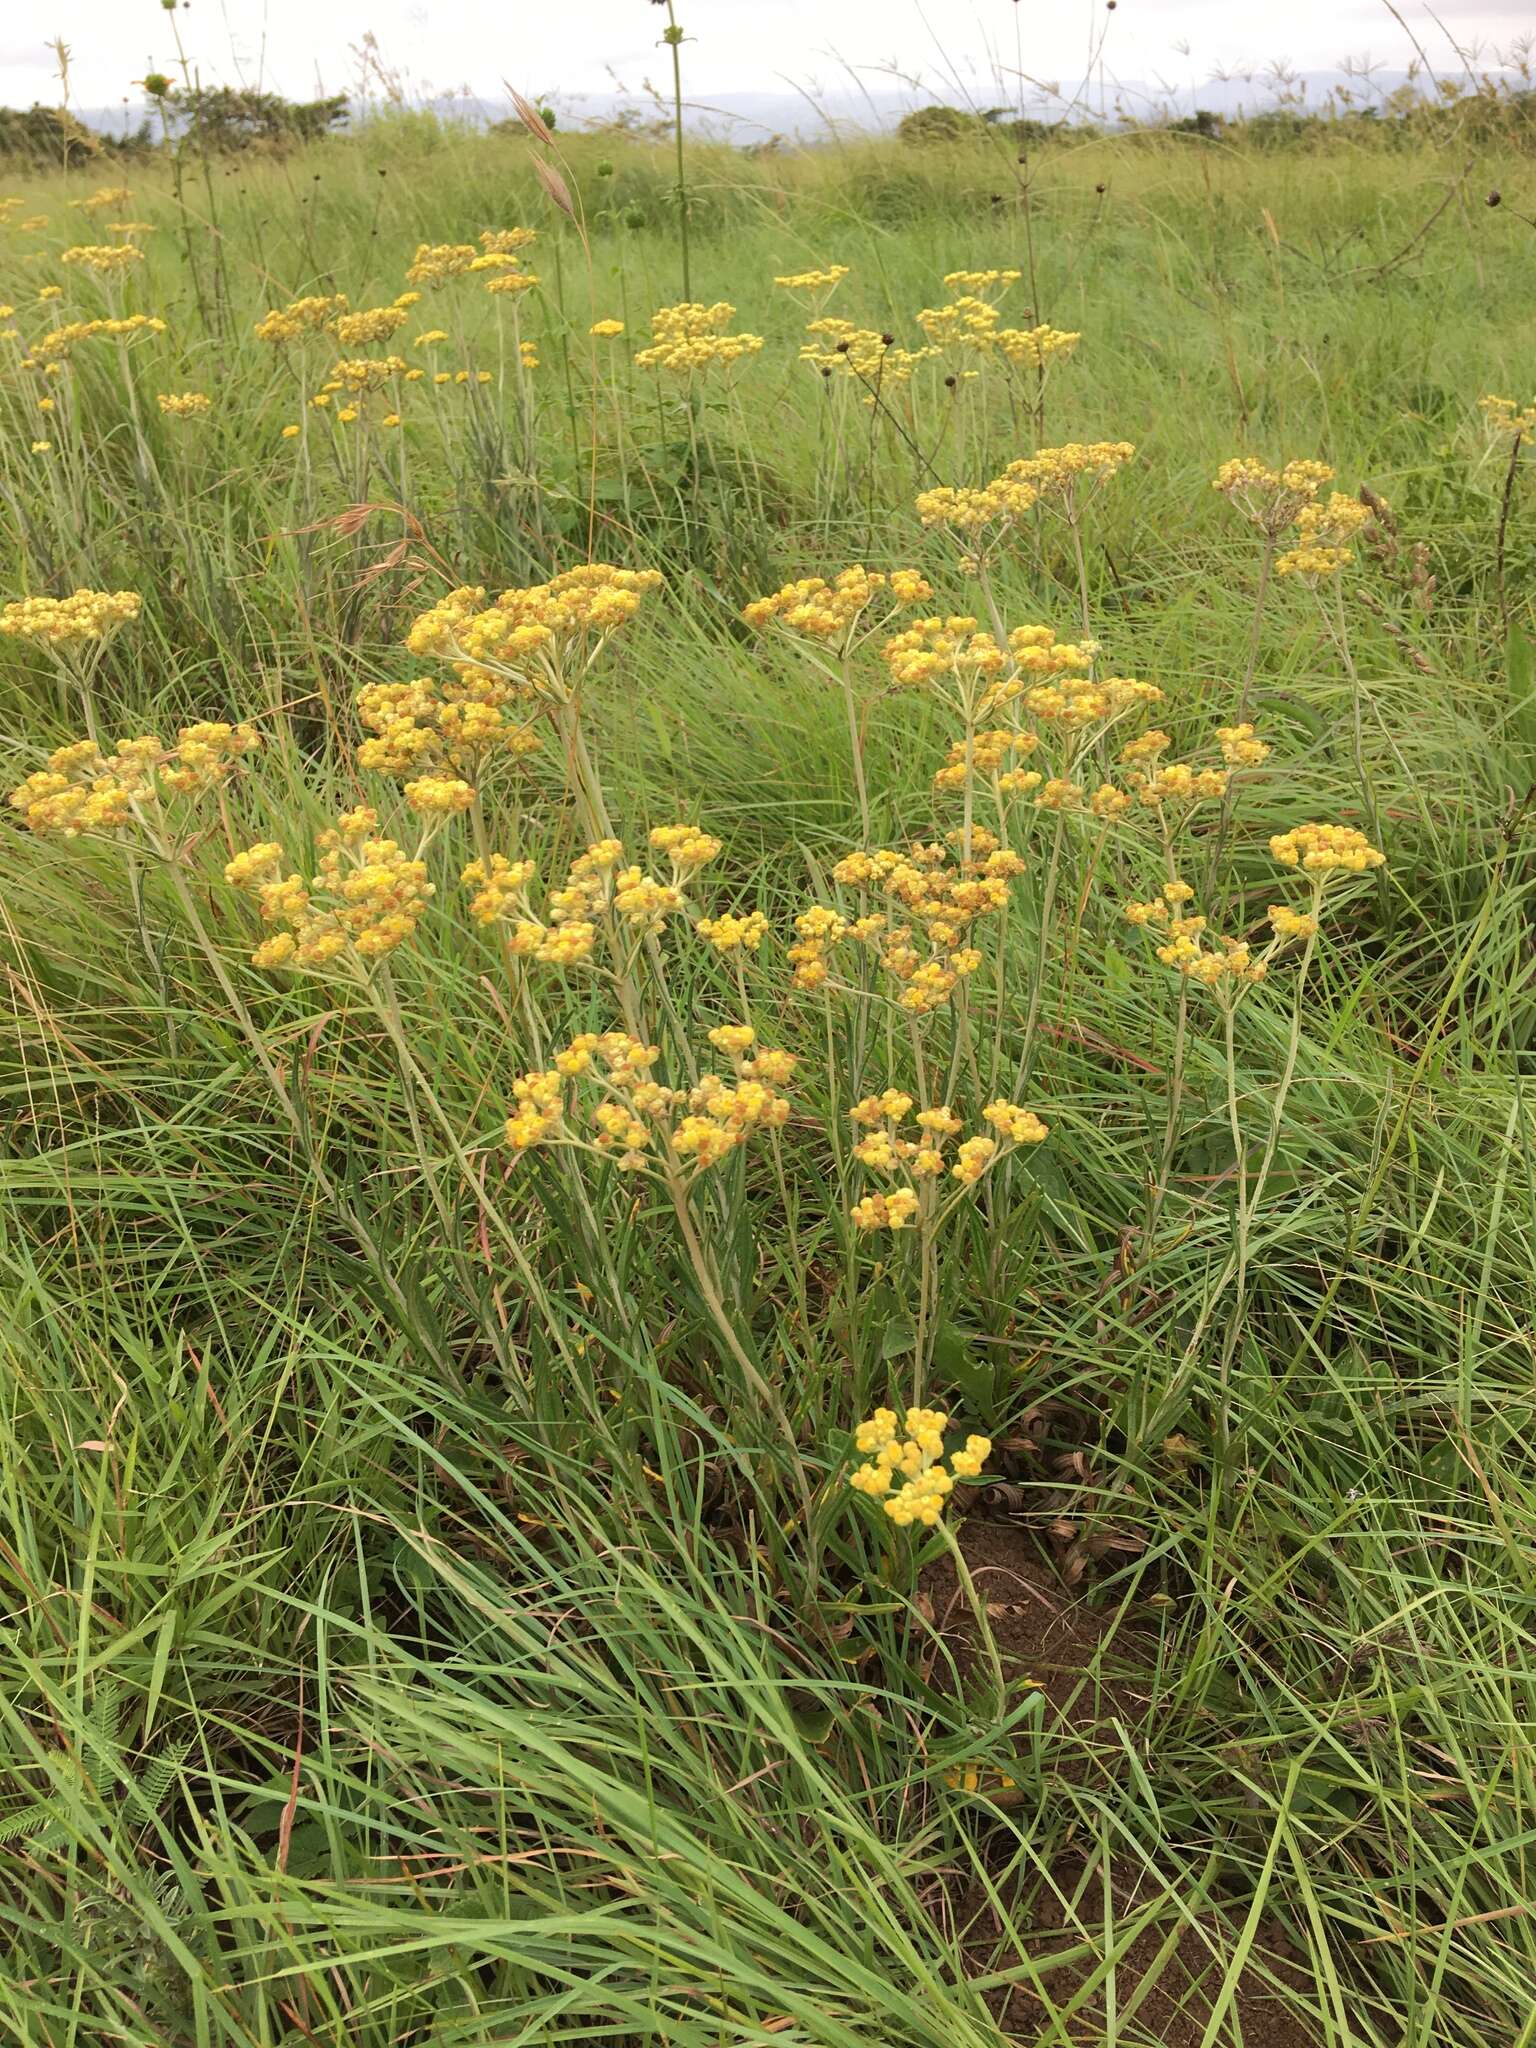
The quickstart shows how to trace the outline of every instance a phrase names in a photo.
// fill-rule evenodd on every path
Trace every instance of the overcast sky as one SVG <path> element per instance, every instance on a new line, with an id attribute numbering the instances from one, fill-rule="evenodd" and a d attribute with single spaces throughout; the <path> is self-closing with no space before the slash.
<path id="1" fill-rule="evenodd" d="M 721 93 L 783 92 L 788 85 L 842 92 L 857 78 L 874 92 L 897 90 L 890 69 L 940 92 L 959 75 L 984 99 L 1013 97 L 993 89 L 1000 70 L 1077 85 L 1090 41 L 1101 37 L 1105 78 L 1187 88 L 1217 71 L 1284 60 L 1302 70 L 1324 70 L 1366 56 L 1400 73 L 1412 55 L 1409 38 L 1382 0 L 1117 0 L 1108 13 L 1100 0 L 780 0 L 677 0 L 685 32 L 685 88 L 696 101 Z M 193 0 L 174 14 L 190 59 L 206 82 L 264 84 L 296 97 L 351 88 L 358 70 L 350 49 L 370 30 L 386 63 L 403 73 L 413 93 L 470 90 L 484 98 L 504 98 L 503 79 L 530 93 L 608 94 L 661 76 L 663 9 L 641 0 Z M 62 36 L 71 49 L 71 100 L 80 107 L 99 107 L 142 98 L 132 82 L 151 68 L 174 71 L 176 50 L 171 18 L 156 0 L 26 0 L 0 9 L 0 103 L 19 106 L 60 97 L 49 37 Z M 1529 0 L 1435 0 L 1436 26 L 1422 0 L 1399 0 L 1399 10 L 1439 70 L 1457 70 L 1445 33 L 1490 60 L 1536 20 Z"/>

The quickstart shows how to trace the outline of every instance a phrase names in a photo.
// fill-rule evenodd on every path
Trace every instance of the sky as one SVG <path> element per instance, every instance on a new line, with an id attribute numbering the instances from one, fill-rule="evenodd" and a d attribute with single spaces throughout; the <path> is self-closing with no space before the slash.
<path id="1" fill-rule="evenodd" d="M 1396 0 L 1401 26 L 1384 0 L 1109 0 L 932 0 L 675 0 L 684 32 L 685 91 L 696 104 L 724 94 L 896 94 L 994 102 L 1016 98 L 1015 73 L 1078 90 L 1091 41 L 1099 45 L 1093 76 L 1147 88 L 1188 89 L 1222 71 L 1255 70 L 1279 59 L 1301 71 L 1331 71 L 1347 60 L 1371 59 L 1400 76 L 1411 56 L 1411 31 L 1442 76 L 1458 71 L 1446 34 L 1488 61 L 1533 23 L 1529 0 L 1434 0 Z M 193 0 L 168 14 L 158 0 L 33 0 L 0 24 L 0 104 L 58 103 L 57 63 L 47 40 L 60 35 L 70 48 L 70 101 L 79 108 L 104 108 L 143 98 L 133 82 L 151 68 L 176 73 L 176 31 L 205 83 L 262 84 L 298 98 L 355 88 L 358 69 L 352 48 L 371 32 L 384 63 L 400 75 L 412 97 L 467 90 L 483 99 L 504 99 L 506 82 L 531 95 L 553 95 L 575 115 L 663 76 L 665 10 L 645 0 Z"/>

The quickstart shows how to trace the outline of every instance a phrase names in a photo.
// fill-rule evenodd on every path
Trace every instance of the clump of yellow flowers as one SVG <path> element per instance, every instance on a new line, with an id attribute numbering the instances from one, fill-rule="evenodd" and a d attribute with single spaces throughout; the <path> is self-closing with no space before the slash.
<path id="1" fill-rule="evenodd" d="M 932 348 L 909 350 L 897 345 L 891 334 L 860 327 L 845 319 L 824 315 L 808 323 L 805 331 L 816 339 L 800 348 L 800 360 L 827 378 L 848 378 L 866 387 L 867 403 L 873 404 L 875 392 L 909 383 L 917 366 L 939 352 Z"/>
<path id="2" fill-rule="evenodd" d="M 498 681 L 508 684 L 513 696 L 564 702 L 580 685 L 608 637 L 634 619 L 645 597 L 663 585 L 660 571 L 622 569 L 596 562 L 566 571 L 542 584 L 507 591 L 488 604 L 484 587 L 460 587 L 416 618 L 406 637 L 406 646 L 415 656 L 448 659 L 461 683 L 477 690 Z"/>
<path id="3" fill-rule="evenodd" d="M 692 301 L 658 309 L 651 316 L 652 344 L 635 355 L 636 365 L 686 375 L 713 368 L 729 366 L 763 349 L 762 336 L 727 332 L 737 308 L 723 300 L 708 306 Z"/>
<path id="4" fill-rule="evenodd" d="M 750 602 L 740 614 L 746 623 L 759 630 L 774 625 L 792 635 L 823 643 L 850 644 L 870 607 L 883 595 L 896 607 L 924 601 L 932 595 L 932 587 L 917 570 L 899 569 L 888 573 L 870 572 L 860 564 L 840 571 L 831 581 L 816 575 L 783 585 L 778 591 Z"/>
<path id="5" fill-rule="evenodd" d="M 1274 469 L 1255 458 L 1244 456 L 1223 462 L 1211 486 L 1226 497 L 1249 522 L 1273 537 L 1292 525 L 1302 506 L 1314 500 L 1319 490 L 1333 480 L 1334 472 L 1328 465 L 1312 459 L 1293 459 Z"/>
<path id="6" fill-rule="evenodd" d="M 790 1104 L 781 1090 L 794 1073 L 795 1057 L 781 1050 L 756 1049 L 756 1032 L 750 1025 L 722 1025 L 708 1031 L 709 1043 L 730 1060 L 730 1075 L 704 1074 L 689 1090 L 668 1086 L 654 1077 L 662 1052 L 623 1031 L 581 1034 L 555 1055 L 551 1067 L 525 1072 L 512 1086 L 516 1107 L 506 1122 L 506 1140 L 515 1152 L 555 1145 L 598 1153 L 627 1173 L 696 1175 L 717 1164 L 759 1131 L 777 1132 L 787 1120 Z M 578 1100 L 587 1103 L 586 1123 L 577 1122 Z"/>
<path id="7" fill-rule="evenodd" d="M 917 1138 L 908 1137 L 902 1128 L 914 1110 L 914 1096 L 892 1087 L 855 1104 L 849 1116 L 865 1133 L 853 1146 L 853 1156 L 864 1169 L 889 1177 L 904 1176 L 907 1184 L 866 1195 L 853 1205 L 849 1216 L 859 1231 L 898 1230 L 932 1219 L 931 1187 L 946 1173 L 964 1188 L 974 1187 L 1002 1155 L 1015 1146 L 1041 1144 L 1049 1135 L 1049 1127 L 1034 1111 L 1001 1098 L 987 1103 L 982 1116 L 990 1131 L 978 1132 L 959 1143 L 952 1165 L 946 1158 L 946 1145 L 964 1129 L 963 1120 L 946 1104 L 916 1110 Z"/>
<path id="8" fill-rule="evenodd" d="M 345 294 L 305 296 L 289 302 L 285 307 L 269 311 L 256 323 L 253 331 L 258 338 L 276 347 L 297 341 L 306 335 L 329 331 L 338 317 L 347 311 L 349 302 Z"/>
<path id="9" fill-rule="evenodd" d="M 92 213 L 119 208 L 132 198 L 132 189 L 125 186 L 104 186 L 97 189 L 85 197 L 70 202 L 71 209 Z"/>
<path id="10" fill-rule="evenodd" d="M 263 923 L 277 928 L 252 954 L 252 964 L 263 968 L 292 967 L 363 975 L 412 936 L 434 892 L 423 859 L 407 855 L 394 839 L 378 836 L 378 813 L 363 805 L 341 815 L 334 827 L 321 834 L 319 870 L 308 884 L 286 867 L 281 845 L 263 842 L 235 856 L 224 868 L 225 880 L 255 898 Z"/>
<path id="11" fill-rule="evenodd" d="M 1189 883 L 1175 877 L 1164 884 L 1156 897 L 1124 906 L 1127 920 L 1155 937 L 1157 958 L 1188 980 L 1210 989 L 1225 1001 L 1233 1001 L 1246 988 L 1265 980 L 1277 953 L 1296 940 L 1309 947 L 1319 934 L 1324 896 L 1333 880 L 1381 868 L 1386 857 L 1355 827 L 1309 822 L 1270 837 L 1270 852 L 1278 863 L 1310 877 L 1313 897 L 1306 911 L 1282 904 L 1270 905 L 1266 916 L 1271 936 L 1261 950 L 1246 940 L 1221 936 L 1213 946 L 1207 931 L 1207 919 L 1190 908 L 1196 892 Z"/>
<path id="12" fill-rule="evenodd" d="M 777 287 L 792 290 L 820 290 L 837 284 L 850 273 L 847 265 L 830 265 L 823 269 L 813 269 L 797 273 L 777 275 L 773 281 Z"/>
<path id="13" fill-rule="evenodd" d="M 406 800 L 419 810 L 442 810 L 446 792 L 453 792 L 448 808 L 467 808 L 489 767 L 500 759 L 519 759 L 538 749 L 538 736 L 512 712 L 515 693 L 503 678 L 484 673 L 365 685 L 354 700 L 359 721 L 371 735 L 357 747 L 357 763 L 363 770 L 405 779 Z"/>
<path id="14" fill-rule="evenodd" d="M 957 1479 L 979 1477 L 992 1450 L 991 1439 L 974 1434 L 945 1458 L 944 1437 L 950 1418 L 944 1411 L 911 1406 L 900 1418 L 894 1410 L 880 1408 L 855 1430 L 855 1449 L 869 1461 L 853 1470 L 848 1481 L 853 1489 L 882 1502 L 884 1513 L 898 1526 L 936 1527 Z"/>
<path id="15" fill-rule="evenodd" d="M 1282 865 L 1299 869 L 1315 877 L 1327 878 L 1337 874 L 1359 874 L 1384 865 L 1385 857 L 1357 828 L 1333 824 L 1307 823 L 1270 837 L 1270 854 Z"/>
<path id="16" fill-rule="evenodd" d="M 58 647 L 103 640 L 121 625 L 137 619 L 143 606 L 140 594 L 130 591 L 110 592 L 81 587 L 64 599 L 40 596 L 8 602 L 0 611 L 0 634 L 34 640 Z"/>
<path id="17" fill-rule="evenodd" d="M 1353 551 L 1348 544 L 1375 516 L 1370 506 L 1334 491 L 1325 504 L 1312 502 L 1302 507 L 1295 520 L 1297 545 L 1278 556 L 1273 567 L 1278 575 L 1295 575 L 1312 582 L 1337 574 L 1353 559 Z"/>
<path id="18" fill-rule="evenodd" d="M 673 916 L 697 917 L 687 893 L 688 883 L 721 853 L 721 841 L 689 824 L 653 828 L 648 843 L 669 862 L 669 880 L 663 881 L 627 859 L 622 841 L 612 837 L 593 843 L 572 863 L 563 887 L 550 891 L 544 916 L 534 911 L 528 889 L 536 878 L 535 863 L 494 854 L 471 861 L 462 872 L 461 881 L 473 891 L 469 912 L 479 924 L 509 926 L 509 950 L 520 958 L 563 967 L 579 964 L 592 956 L 603 920 L 635 937 L 656 936 Z M 760 913 L 729 921 L 730 930 L 716 930 L 709 920 L 697 920 L 705 938 L 719 951 L 756 950 L 767 928 Z"/>
<path id="19" fill-rule="evenodd" d="M 181 393 L 157 393 L 157 403 L 162 414 L 168 417 L 182 419 L 205 417 L 212 412 L 212 399 L 208 394 L 192 391 Z"/>
<path id="20" fill-rule="evenodd" d="M 75 346 L 83 342 L 100 338 L 128 342 L 149 334 L 166 333 L 166 322 L 157 316 L 134 314 L 118 318 L 102 318 L 70 323 L 45 333 L 33 346 L 33 358 L 51 367 L 67 358 Z M 30 359 L 21 366 L 30 367 Z"/>
<path id="21" fill-rule="evenodd" d="M 327 323 L 327 328 L 342 349 L 353 350 L 390 338 L 409 318 L 409 299 L 415 295 L 407 295 L 406 301 L 397 301 L 389 305 L 339 313 Z"/>
<path id="22" fill-rule="evenodd" d="M 9 802 L 32 833 L 71 840 L 86 835 L 110 835 L 146 821 L 147 809 L 168 795 L 196 795 L 227 783 L 241 760 L 260 746 L 260 735 L 248 724 L 204 722 L 182 728 L 175 747 L 168 749 L 154 733 L 120 741 L 105 755 L 95 740 L 83 739 L 59 747 L 49 757 L 47 768 L 29 776 L 9 794 Z"/>
<path id="23" fill-rule="evenodd" d="M 109 245 L 83 245 L 64 250 L 59 259 L 64 266 L 86 268 L 99 275 L 117 275 L 144 261 L 143 252 L 130 243 Z"/>
<path id="24" fill-rule="evenodd" d="M 538 239 L 536 231 L 521 227 L 483 231 L 478 249 L 472 244 L 419 244 L 406 274 L 407 282 L 413 285 L 423 284 L 435 288 L 458 276 L 503 268 L 514 264 L 516 253 Z"/>
<path id="25" fill-rule="evenodd" d="M 1516 401 L 1504 396 L 1486 395 L 1478 401 L 1490 430 L 1497 433 L 1527 437 L 1536 432 L 1536 401 L 1523 406 Z"/>

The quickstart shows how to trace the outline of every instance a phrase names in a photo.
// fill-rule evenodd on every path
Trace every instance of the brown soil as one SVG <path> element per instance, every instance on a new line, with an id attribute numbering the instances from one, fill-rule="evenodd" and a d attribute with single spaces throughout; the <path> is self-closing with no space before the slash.
<path id="1" fill-rule="evenodd" d="M 1114 1610 L 1093 1608 L 1067 1588 L 1051 1568 L 1033 1535 L 1019 1524 L 970 1518 L 959 1529 L 961 1548 L 1009 1677 L 1036 1680 L 1047 1702 L 1047 1723 L 1092 1738 L 1099 1729 L 1113 1742 L 1113 1720 L 1134 1731 L 1148 1714 L 1152 1698 L 1134 1629 L 1117 1628 Z M 920 1590 L 931 1603 L 935 1624 L 965 1678 L 974 1666 L 979 1652 L 975 1619 L 947 1555 L 924 1572 Z"/>
<path id="2" fill-rule="evenodd" d="M 1112 1872 L 1107 1911 L 1102 1871 L 1070 1856 L 1060 1860 L 1033 1900 L 1007 1902 L 1015 1927 L 1027 1926 L 1014 1959 L 1030 1961 L 1043 1974 L 1050 2002 L 1024 1984 L 988 1997 L 1005 2040 L 1032 2048 L 1044 2034 L 1059 2048 L 1201 2048 L 1235 1934 L 1212 1915 L 1184 1928 L 1172 1903 L 1115 1964 L 1115 2031 L 1102 1991 L 1087 1999 L 1059 2034 L 1050 2034 L 1051 2014 L 1069 2002 L 1094 1971 L 1078 1962 L 1049 1967 L 1052 1954 L 1105 1938 L 1158 1895 L 1151 1874 Z M 1031 1532 L 1019 1525 L 970 1518 L 957 1533 L 1008 1673 L 1037 1680 L 1046 1701 L 1047 1742 L 1053 1729 L 1061 1746 L 1056 1775 L 1080 1778 L 1100 1758 L 1107 1768 L 1125 1756 L 1114 1722 L 1131 1737 L 1147 1721 L 1153 1702 L 1144 1634 L 1134 1618 L 1089 1605 L 1061 1582 Z M 1317 2036 L 1296 2014 L 1282 1988 L 1305 1983 L 1279 1927 L 1265 1925 L 1217 2036 L 1221 2048 L 1316 2048 Z M 951 1563 L 943 1558 L 924 1575 L 922 1590 L 964 1677 L 977 1658 L 976 1627 Z M 979 1886 L 957 1905 L 956 1919 L 981 1974 L 1008 1967 L 1002 1929 Z"/>

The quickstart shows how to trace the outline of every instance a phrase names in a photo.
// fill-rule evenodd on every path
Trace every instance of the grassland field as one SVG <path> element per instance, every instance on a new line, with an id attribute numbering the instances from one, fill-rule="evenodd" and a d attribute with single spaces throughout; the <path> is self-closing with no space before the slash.
<path id="1" fill-rule="evenodd" d="M 864 142 L 757 156 L 689 143 L 686 285 L 670 154 L 640 140 L 475 133 L 389 117 L 280 160 L 176 160 L 0 179 L 0 602 L 132 592 L 93 640 L 33 608 L 0 648 L 0 830 L 0 2030 L 25 2048 L 427 2048 L 605 2042 L 697 2047 L 1536 2048 L 1536 1497 L 1531 1086 L 1536 533 L 1531 161 L 1475 149 L 1273 151 L 1147 134 L 1013 151 Z M 832 627 L 741 616 L 755 598 L 851 567 L 916 573 Z M 652 311 L 689 302 L 762 347 L 648 368 Z M 321 313 L 271 342 L 256 323 L 306 297 L 387 310 L 411 288 L 404 324 L 349 347 Z M 505 264 L 407 287 L 418 244 L 469 248 L 516 226 L 537 231 Z M 1018 461 L 1025 494 L 958 529 L 926 493 L 984 487 Z M 965 295 L 997 309 L 928 357 L 921 314 Z M 865 1490 L 848 1482 L 891 1433 L 943 1439 Z M 1074 334 L 1038 376 L 988 334 Z M 538 589 L 594 561 L 620 570 L 568 604 Z M 1284 464 L 1329 466 L 1279 521 Z M 62 252 L 116 244 L 142 255 L 97 269 Z M 1035 455 L 1130 443 L 1095 469 Z M 57 342 L 69 322 L 163 321 Z M 1308 537 L 1341 560 L 1275 568 Z M 774 284 L 836 264 L 836 288 Z"/>

